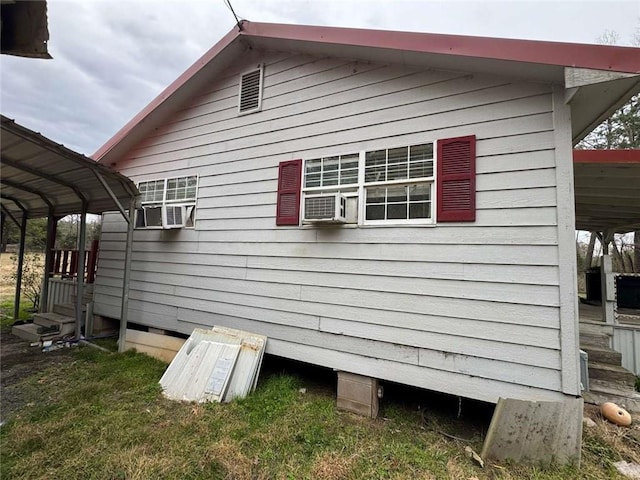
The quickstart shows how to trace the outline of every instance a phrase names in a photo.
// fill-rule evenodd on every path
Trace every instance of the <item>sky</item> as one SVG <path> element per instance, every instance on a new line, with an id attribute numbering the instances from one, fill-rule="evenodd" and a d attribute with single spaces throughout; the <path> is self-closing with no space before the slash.
<path id="1" fill-rule="evenodd" d="M 73 1 L 48 0 L 49 50 L 53 60 L 0 56 L 0 112 L 17 122 L 85 155 L 91 155 L 187 68 L 235 26 L 235 19 L 223 0 L 142 0 L 126 2 L 89 0 Z M 511 1 L 343 0 L 230 0 L 237 15 L 250 21 L 378 29 L 584 43 L 596 43 L 605 32 L 616 32 L 618 45 L 630 45 L 635 33 L 640 34 L 640 0 L 565 1 L 561 0 Z"/>

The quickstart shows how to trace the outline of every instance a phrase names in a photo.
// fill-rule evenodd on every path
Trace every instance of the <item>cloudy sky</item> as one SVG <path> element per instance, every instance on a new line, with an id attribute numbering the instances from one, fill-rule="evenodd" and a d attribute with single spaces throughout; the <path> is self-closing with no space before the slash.
<path id="1" fill-rule="evenodd" d="M 2 114 L 75 150 L 88 155 L 94 152 L 162 90 L 234 26 L 235 21 L 222 0 L 141 0 L 130 2 L 83 0 L 77 2 L 49 0 L 49 50 L 54 60 L 40 60 L 6 56 L 0 56 L 1 82 L 0 110 Z M 563 1 L 559 0 L 511 1 L 338 0 L 230 0 L 238 16 L 251 21 L 352 27 L 589 43 L 596 43 L 605 31 L 616 31 L 619 45 L 629 45 L 640 26 L 640 0 Z"/>

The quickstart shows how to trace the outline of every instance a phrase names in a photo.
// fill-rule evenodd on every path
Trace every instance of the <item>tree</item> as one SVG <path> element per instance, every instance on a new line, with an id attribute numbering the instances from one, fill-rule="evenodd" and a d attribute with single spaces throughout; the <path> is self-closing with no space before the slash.
<path id="1" fill-rule="evenodd" d="M 619 149 L 640 148 L 640 94 L 632 97 L 629 101 L 582 140 L 577 148 L 594 149 Z"/>
<path id="2" fill-rule="evenodd" d="M 47 218 L 28 219 L 25 241 L 25 246 L 26 250 L 31 251 L 43 252 L 46 245 L 46 238 Z M 0 251 L 5 252 L 7 244 L 17 244 L 20 240 L 20 228 L 9 218 L 5 218 L 4 232 L 2 232 L 2 247 Z"/>
<path id="3" fill-rule="evenodd" d="M 40 301 L 43 274 L 44 270 L 44 259 L 42 255 L 37 253 L 25 255 L 23 263 L 21 284 L 22 288 L 21 293 L 31 301 L 34 311 L 38 309 Z M 9 276 L 10 280 L 15 284 L 18 278 L 17 266 L 18 262 L 18 255 L 12 255 L 11 260 L 16 268 Z"/>
<path id="4" fill-rule="evenodd" d="M 77 249 L 77 240 L 80 224 L 80 215 L 70 215 L 58 221 L 55 248 L 62 249 Z M 44 252 L 46 246 L 47 224 L 47 218 L 28 219 L 25 241 L 25 247 L 27 251 Z M 5 252 L 7 244 L 18 244 L 20 240 L 20 228 L 9 218 L 6 217 L 2 234 L 2 244 L 0 247 L 0 252 Z M 86 248 L 90 248 L 91 242 L 100 238 L 101 226 L 100 219 L 95 220 L 91 217 L 87 220 L 86 229 Z"/>
<path id="5" fill-rule="evenodd" d="M 56 242 L 56 248 L 61 249 L 77 249 L 77 240 L 80 228 L 81 215 L 69 215 L 58 222 Z M 86 225 L 86 241 L 85 248 L 90 248 L 91 242 L 100 238 L 101 224 L 99 220 L 95 221 L 89 218 Z"/>

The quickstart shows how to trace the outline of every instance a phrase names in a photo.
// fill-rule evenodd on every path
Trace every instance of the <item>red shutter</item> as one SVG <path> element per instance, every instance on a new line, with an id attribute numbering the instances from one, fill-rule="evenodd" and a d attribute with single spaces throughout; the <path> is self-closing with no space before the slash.
<path id="1" fill-rule="evenodd" d="M 302 160 L 294 160 L 288 161 L 280 162 L 279 166 L 276 219 L 276 225 L 299 225 L 299 216 L 300 200 L 301 182 Z"/>
<path id="2" fill-rule="evenodd" d="M 455 138 L 439 140 L 437 150 L 437 222 L 452 222 L 475 221 L 475 211 L 476 181 L 475 166 L 476 154 L 475 149 L 476 139 L 475 135 Z"/>

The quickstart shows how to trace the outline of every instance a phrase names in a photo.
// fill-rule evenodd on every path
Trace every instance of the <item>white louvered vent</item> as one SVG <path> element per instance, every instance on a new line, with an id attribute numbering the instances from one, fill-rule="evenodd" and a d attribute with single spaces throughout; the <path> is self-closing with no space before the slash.
<path id="1" fill-rule="evenodd" d="M 262 85 L 262 68 L 257 69 L 242 75 L 241 80 L 239 99 L 239 113 L 249 113 L 259 111 L 261 107 Z"/>
<path id="2" fill-rule="evenodd" d="M 305 197 L 304 217 L 303 222 L 306 223 L 346 223 L 346 198 L 342 195 L 337 193 L 329 195 L 309 195 Z"/>

